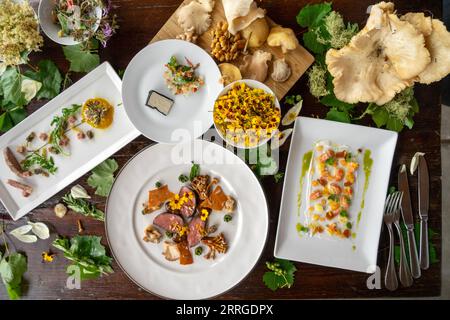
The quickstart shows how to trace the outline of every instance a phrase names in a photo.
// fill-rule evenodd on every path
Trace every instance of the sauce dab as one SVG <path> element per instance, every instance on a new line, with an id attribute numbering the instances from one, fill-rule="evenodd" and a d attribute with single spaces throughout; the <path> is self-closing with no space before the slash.
<path id="1" fill-rule="evenodd" d="M 362 198 L 360 206 L 360 210 L 357 217 L 357 227 L 359 224 L 362 216 L 362 212 L 365 206 L 365 198 L 367 190 L 369 186 L 369 182 L 372 170 L 373 160 L 371 157 L 371 151 L 367 148 L 364 153 L 363 160 L 363 168 L 365 176 L 364 186 Z"/>
<path id="2" fill-rule="evenodd" d="M 297 202 L 297 206 L 298 210 L 297 211 L 297 215 L 300 216 L 300 211 L 302 200 L 302 193 L 304 182 L 304 181 L 306 174 L 309 170 L 311 162 L 313 152 L 310 150 L 303 155 L 302 166 L 302 168 L 300 180 L 300 188 L 298 193 Z"/>

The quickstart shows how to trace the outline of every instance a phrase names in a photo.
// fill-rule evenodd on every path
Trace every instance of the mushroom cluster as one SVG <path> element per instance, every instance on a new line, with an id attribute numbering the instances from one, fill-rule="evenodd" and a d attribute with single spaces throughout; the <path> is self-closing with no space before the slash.
<path id="1" fill-rule="evenodd" d="M 382 105 L 393 99 L 395 95 L 416 82 L 428 84 L 440 80 L 450 73 L 450 34 L 442 22 L 431 17 L 427 17 L 422 13 L 408 13 L 399 17 L 394 10 L 394 4 L 390 2 L 380 2 L 372 7 L 365 27 L 356 35 L 352 39 L 348 45 L 339 50 L 331 49 L 326 53 L 326 63 L 329 71 L 334 78 L 334 93 L 339 100 L 349 103 L 366 102 L 371 102 Z"/>

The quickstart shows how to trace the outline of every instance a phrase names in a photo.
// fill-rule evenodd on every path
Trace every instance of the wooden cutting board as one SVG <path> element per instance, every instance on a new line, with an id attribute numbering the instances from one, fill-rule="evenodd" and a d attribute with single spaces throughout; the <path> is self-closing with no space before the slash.
<path id="1" fill-rule="evenodd" d="M 280 101 L 305 72 L 314 61 L 314 57 L 304 48 L 302 46 L 298 46 L 295 50 L 290 51 L 284 55 L 279 47 L 269 47 L 266 42 L 260 49 L 269 52 L 273 54 L 273 60 L 284 57 L 292 70 L 292 74 L 288 80 L 282 83 L 276 82 L 271 79 L 270 75 L 272 71 L 272 66 L 269 70 L 269 75 L 264 83 L 271 88 L 275 93 Z M 181 34 L 182 30 L 177 23 L 177 12 L 181 6 L 185 5 L 191 2 L 193 0 L 184 0 L 180 6 L 168 20 L 151 41 L 151 43 L 156 41 L 168 39 L 175 39 L 177 35 Z M 215 8 L 212 13 L 212 22 L 211 27 L 214 27 L 218 22 L 226 20 L 222 3 L 222 0 L 216 0 Z M 199 37 L 197 44 L 209 53 L 210 53 L 210 46 L 212 39 L 210 30 L 209 30 Z M 241 62 L 240 59 L 232 62 L 234 64 L 239 66 Z M 276 25 L 273 21 L 268 18 L 269 24 L 272 25 Z"/>

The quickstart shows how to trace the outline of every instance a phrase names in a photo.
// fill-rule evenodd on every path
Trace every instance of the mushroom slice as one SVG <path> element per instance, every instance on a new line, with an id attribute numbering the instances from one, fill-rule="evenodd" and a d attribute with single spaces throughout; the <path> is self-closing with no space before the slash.
<path id="1" fill-rule="evenodd" d="M 376 4 L 371 11 L 371 15 L 365 28 L 354 37 L 348 45 L 339 50 L 331 49 L 327 52 L 326 63 L 333 78 L 334 92 L 337 98 L 347 103 L 368 102 L 374 102 L 381 105 L 391 100 L 396 94 L 412 84 L 417 77 L 427 66 L 430 62 L 430 55 L 425 46 L 424 36 L 419 32 L 408 22 L 400 20 L 395 14 L 391 13 L 391 6 L 387 6 L 385 10 Z"/>
<path id="2" fill-rule="evenodd" d="M 245 79 L 249 79 L 258 80 L 256 81 L 264 82 L 267 77 L 268 69 L 268 63 L 272 58 L 272 54 L 261 50 L 256 50 L 253 55 L 248 55 L 244 57 L 243 64 L 239 67 Z"/>
<path id="3" fill-rule="evenodd" d="M 279 82 L 285 82 L 291 75 L 291 69 L 289 65 L 285 60 L 283 57 L 282 59 L 278 59 L 274 61 L 273 66 L 273 71 L 271 75 L 271 77 L 274 81 Z"/>
<path id="4" fill-rule="evenodd" d="M 163 244 L 163 254 L 166 259 L 170 261 L 174 261 L 180 259 L 180 251 L 178 247 L 177 243 L 166 241 Z"/>
<path id="5" fill-rule="evenodd" d="M 298 116 L 302 108 L 303 102 L 303 100 L 300 100 L 300 101 L 290 108 L 283 118 L 281 122 L 283 126 L 288 126 L 293 123 Z"/>
<path id="6" fill-rule="evenodd" d="M 185 32 L 189 32 L 193 28 L 196 34 L 200 35 L 207 31 L 211 24 L 211 17 L 208 10 L 208 7 L 194 0 L 188 4 L 179 9 L 178 14 L 178 19 L 177 21 L 179 25 Z"/>
<path id="7" fill-rule="evenodd" d="M 161 234 L 154 226 L 150 224 L 145 230 L 143 239 L 145 242 L 158 243 L 160 242 Z"/>
<path id="8" fill-rule="evenodd" d="M 257 19 L 265 16 L 265 10 L 258 7 L 254 0 L 222 0 L 224 11 L 228 24 L 228 31 L 234 35 L 238 32 L 244 29 Z"/>

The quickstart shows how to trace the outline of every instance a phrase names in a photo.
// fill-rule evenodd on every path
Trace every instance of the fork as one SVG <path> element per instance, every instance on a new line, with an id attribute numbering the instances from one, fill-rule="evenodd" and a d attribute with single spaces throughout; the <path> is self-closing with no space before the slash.
<path id="1" fill-rule="evenodd" d="M 386 200 L 383 219 L 386 225 L 389 232 L 390 241 L 389 244 L 389 254 L 385 277 L 385 285 L 388 290 L 393 291 L 398 288 L 398 282 L 396 273 L 395 269 L 394 258 L 394 235 L 392 225 L 395 220 L 395 211 L 399 209 L 402 192 L 395 192 L 387 196 Z"/>
<path id="2" fill-rule="evenodd" d="M 400 246 L 399 277 L 400 282 L 403 287 L 410 287 L 413 283 L 413 279 L 409 267 L 406 257 L 405 250 L 405 246 L 402 232 L 399 221 L 400 217 L 400 208 L 403 196 L 403 192 L 400 193 L 399 205 L 394 212 L 394 219 L 393 223 L 397 230 L 400 242 Z"/>

